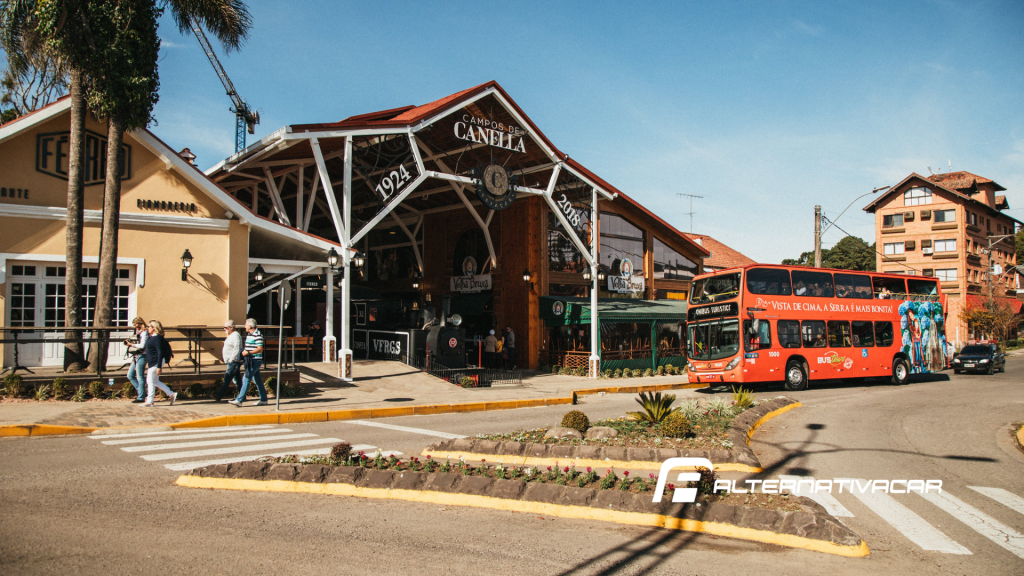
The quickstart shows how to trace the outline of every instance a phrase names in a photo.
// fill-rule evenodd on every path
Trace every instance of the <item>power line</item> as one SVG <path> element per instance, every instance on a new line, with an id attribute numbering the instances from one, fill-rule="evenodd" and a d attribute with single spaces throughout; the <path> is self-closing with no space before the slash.
<path id="1" fill-rule="evenodd" d="M 892 262 L 914 271 L 921 272 L 921 270 L 913 267 L 901 262 L 889 259 L 884 253 L 878 251 L 876 244 L 875 252 L 883 257 L 883 262 L 886 261 Z M 859 239 L 859 237 L 854 236 L 846 231 L 830 220 L 823 215 L 822 216 L 822 220 L 830 223 L 834 227 L 838 229 L 847 235 Z"/>

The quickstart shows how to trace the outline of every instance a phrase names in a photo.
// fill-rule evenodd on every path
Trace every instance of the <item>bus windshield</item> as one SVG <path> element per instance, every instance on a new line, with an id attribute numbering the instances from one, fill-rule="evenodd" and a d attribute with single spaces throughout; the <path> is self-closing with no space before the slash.
<path id="1" fill-rule="evenodd" d="M 740 341 L 739 334 L 739 319 L 729 319 L 727 320 L 713 320 L 709 322 L 688 325 L 689 341 L 688 357 L 692 360 L 715 360 L 727 358 L 735 355 L 739 350 Z"/>
<path id="2" fill-rule="evenodd" d="M 740 286 L 740 273 L 733 273 L 701 279 L 695 281 L 691 293 L 690 304 L 703 304 L 719 302 L 732 299 L 737 297 Z"/>

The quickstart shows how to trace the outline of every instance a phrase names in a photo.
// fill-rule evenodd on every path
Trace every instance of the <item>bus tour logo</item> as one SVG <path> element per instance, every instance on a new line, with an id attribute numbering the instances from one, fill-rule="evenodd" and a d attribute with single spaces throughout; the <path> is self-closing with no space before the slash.
<path id="1" fill-rule="evenodd" d="M 848 370 L 852 368 L 854 363 L 852 358 L 841 356 L 836 351 L 828 351 L 824 356 L 817 359 L 818 364 L 825 364 L 837 369 L 841 367 Z"/>

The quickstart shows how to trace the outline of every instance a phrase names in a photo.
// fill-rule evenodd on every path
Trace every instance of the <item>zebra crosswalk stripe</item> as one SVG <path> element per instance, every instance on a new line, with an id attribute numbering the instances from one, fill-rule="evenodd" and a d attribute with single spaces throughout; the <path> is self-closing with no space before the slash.
<path id="1" fill-rule="evenodd" d="M 800 480 L 807 480 L 812 478 L 804 476 L 800 476 L 780 475 L 779 478 L 783 480 L 792 480 L 797 482 L 797 490 L 793 494 L 809 498 L 823 507 L 833 516 L 838 517 L 853 517 L 854 515 L 839 502 L 831 493 L 825 492 L 817 492 L 806 490 L 806 483 L 802 488 L 799 484 Z"/>
<path id="2" fill-rule="evenodd" d="M 128 452 L 150 452 L 163 450 L 204 447 L 209 446 L 217 446 L 241 444 L 263 441 L 276 441 L 291 440 L 305 438 L 318 438 L 318 434 L 308 433 L 295 433 L 291 434 L 278 435 L 270 438 L 236 438 L 212 440 L 206 440 L 165 444 L 121 447 L 121 450 Z"/>
<path id="3" fill-rule="evenodd" d="M 262 425 L 238 426 L 222 427 L 200 428 L 194 428 L 179 430 L 169 430 L 154 432 L 124 433 L 93 434 L 86 437 L 92 439 L 108 439 L 138 437 L 172 435 L 194 434 L 200 432 L 230 431 L 243 430 L 252 430 L 273 428 L 275 424 L 266 424 Z"/>
<path id="4" fill-rule="evenodd" d="M 956 518 L 993 542 L 1014 554 L 1020 558 L 1024 559 L 1024 536 L 1006 525 L 985 514 L 948 493 L 944 491 L 940 493 L 929 492 L 919 495 Z"/>
<path id="5" fill-rule="evenodd" d="M 337 438 L 318 438 L 314 439 L 291 442 L 270 443 L 201 450 L 144 455 L 140 458 L 149 461 L 159 461 L 201 457 L 245 452 L 264 451 L 277 451 L 282 449 L 330 443 L 335 444 L 342 441 Z"/>
<path id="6" fill-rule="evenodd" d="M 331 453 L 332 448 L 321 448 L 317 449 L 276 453 L 272 454 L 262 454 L 237 456 L 219 459 L 192 461 L 170 464 L 165 464 L 165 468 L 176 471 L 186 471 L 207 466 L 233 463 L 252 460 L 264 457 L 270 457 L 274 458 L 294 455 L 298 456 L 327 455 Z M 355 445 L 351 449 L 368 451 L 371 450 L 377 451 L 377 447 L 370 445 Z"/>
<path id="7" fill-rule="evenodd" d="M 164 441 L 177 441 L 244 436 L 249 437 L 261 435 L 279 434 L 293 431 L 290 429 L 283 428 L 279 429 L 270 429 L 206 433 L 181 436 L 149 436 L 141 438 L 130 438 L 122 440 L 110 440 L 102 441 L 101 444 L 108 445 L 143 444 L 141 443 Z"/>
<path id="8" fill-rule="evenodd" d="M 922 518 L 887 494 L 882 493 L 860 492 L 854 488 L 849 492 L 875 513 L 915 544 L 925 550 L 934 551 L 951 554 L 971 555 L 971 551 L 956 542 L 935 528 Z M 869 481 L 863 480 L 855 480 L 862 485 Z"/>
<path id="9" fill-rule="evenodd" d="M 978 492 L 1024 515 L 1024 498 L 1003 489 L 986 487 L 969 486 L 967 487 Z"/>

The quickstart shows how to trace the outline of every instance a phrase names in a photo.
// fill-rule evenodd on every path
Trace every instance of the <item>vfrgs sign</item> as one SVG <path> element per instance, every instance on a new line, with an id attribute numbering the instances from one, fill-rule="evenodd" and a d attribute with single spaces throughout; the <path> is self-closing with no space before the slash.
<path id="1" fill-rule="evenodd" d="M 36 171 L 67 181 L 70 164 L 70 131 L 37 134 L 36 149 Z M 84 186 L 104 184 L 106 176 L 107 152 L 107 140 L 105 136 L 86 130 L 84 144 Z M 121 152 L 121 180 L 129 180 L 131 176 L 132 161 L 131 146 L 122 143 Z"/>
<path id="2" fill-rule="evenodd" d="M 368 358 L 373 359 L 392 359 L 398 356 L 408 355 L 409 346 L 409 333 L 400 332 L 368 331 L 367 335 L 368 351 Z"/>

